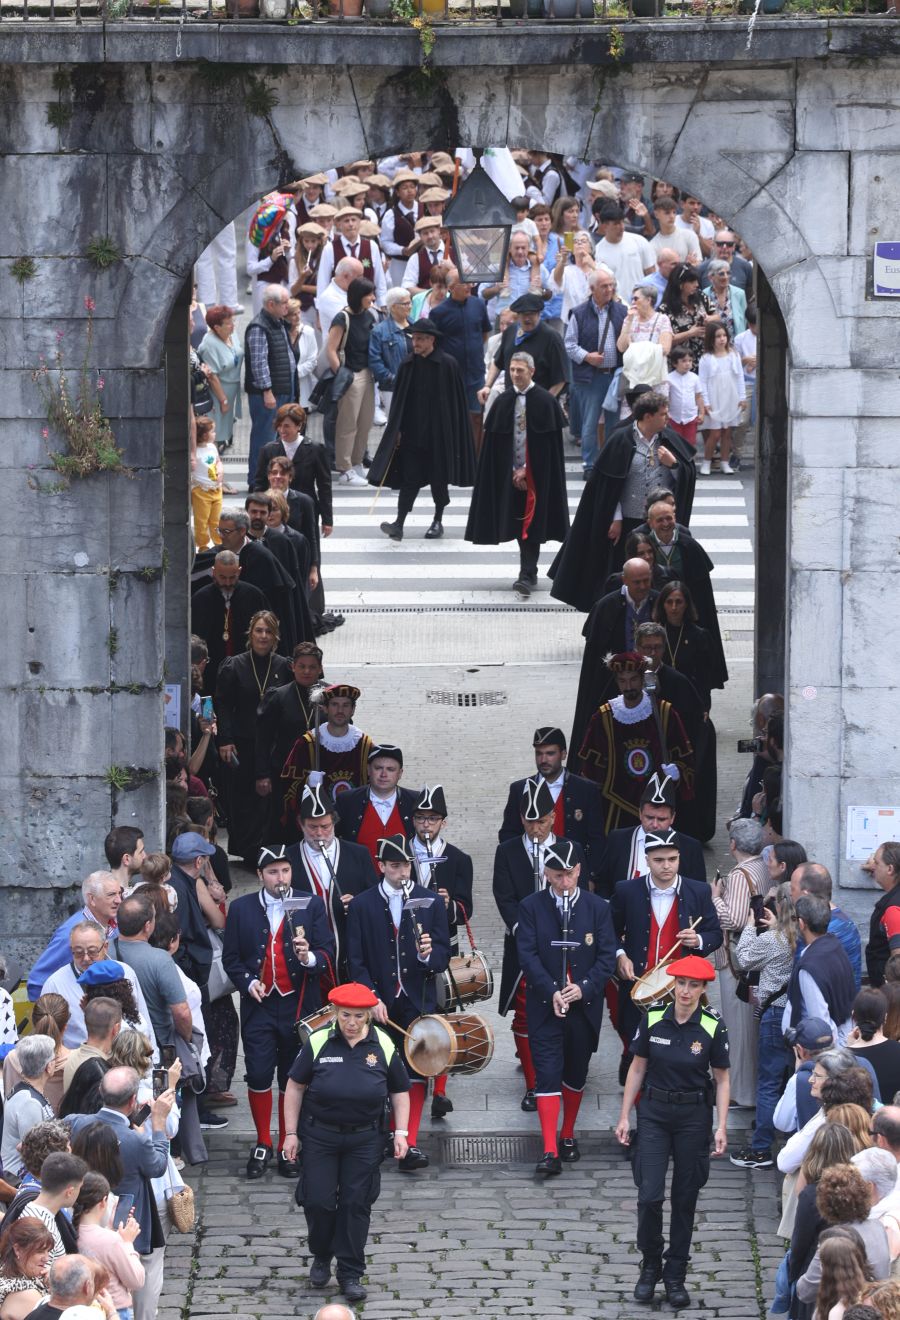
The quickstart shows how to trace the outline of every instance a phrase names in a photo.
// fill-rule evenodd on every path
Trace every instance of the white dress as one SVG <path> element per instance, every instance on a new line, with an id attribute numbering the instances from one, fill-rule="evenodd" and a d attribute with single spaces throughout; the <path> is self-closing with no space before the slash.
<path id="1" fill-rule="evenodd" d="M 716 429 L 738 426 L 742 416 L 740 405 L 746 394 L 746 388 L 741 361 L 737 353 L 732 350 L 720 357 L 708 352 L 701 357 L 698 372 L 701 391 L 707 411 L 702 430 Z"/>

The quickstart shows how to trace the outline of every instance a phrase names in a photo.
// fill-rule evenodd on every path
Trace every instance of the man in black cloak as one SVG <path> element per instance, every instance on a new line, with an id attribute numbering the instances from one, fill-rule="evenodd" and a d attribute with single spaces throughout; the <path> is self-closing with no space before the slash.
<path id="1" fill-rule="evenodd" d="M 474 478 L 475 462 L 471 426 L 464 383 L 456 362 L 439 348 L 440 333 L 432 321 L 424 317 L 411 327 L 412 354 L 400 364 L 392 397 L 390 414 L 380 445 L 368 473 L 368 483 L 380 487 L 385 484 L 399 491 L 396 521 L 381 523 L 381 530 L 393 540 L 402 541 L 404 524 L 422 485 L 430 485 L 435 507 L 433 522 L 425 534 L 426 540 L 443 537 L 442 513 L 449 502 L 448 485 L 471 486 Z"/>
<path id="2" fill-rule="evenodd" d="M 512 387 L 499 397 L 488 415 L 464 539 L 477 544 L 496 544 L 515 539 L 519 544 L 520 568 L 514 590 L 527 597 L 537 584 L 537 568 L 541 544 L 548 540 L 563 541 L 569 527 L 562 433 L 565 422 L 559 403 L 549 391 L 534 383 L 535 363 L 528 352 L 515 352 L 510 360 L 509 373 Z"/>
<path id="3" fill-rule="evenodd" d="M 648 493 L 661 486 L 669 487 L 675 496 L 678 522 L 689 524 L 695 481 L 693 451 L 679 435 L 667 427 L 668 405 L 665 397 L 650 390 L 639 396 L 634 405 L 633 420 L 612 434 L 602 448 L 583 492 L 569 535 L 550 569 L 553 596 L 586 613 L 601 595 L 608 576 L 620 567 L 626 536 L 643 522 Z"/>

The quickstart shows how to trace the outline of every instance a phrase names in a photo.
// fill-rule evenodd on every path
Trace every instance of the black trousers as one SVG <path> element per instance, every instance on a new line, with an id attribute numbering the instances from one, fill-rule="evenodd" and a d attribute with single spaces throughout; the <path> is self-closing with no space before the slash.
<path id="1" fill-rule="evenodd" d="M 404 484 L 399 488 L 398 505 L 398 518 L 403 521 L 413 507 L 421 486 Z M 430 482 L 430 488 L 438 520 L 444 509 L 450 502 L 448 487 L 445 482 Z"/>
<path id="2" fill-rule="evenodd" d="M 520 557 L 520 574 L 526 580 L 537 582 L 537 570 L 541 547 L 541 543 L 529 536 L 525 539 L 517 538 Z"/>
<path id="3" fill-rule="evenodd" d="M 222 781 L 228 821 L 228 841 L 229 851 L 255 864 L 265 829 L 269 811 L 269 799 L 256 794 L 255 744 L 253 740 L 238 738 L 234 741 L 240 765 L 223 767 Z"/>
<path id="4" fill-rule="evenodd" d="M 694 1104 L 671 1104 L 648 1098 L 645 1092 L 638 1107 L 638 1139 L 632 1167 L 634 1180 L 638 1190 L 638 1214 L 637 1243 L 645 1264 L 663 1264 L 663 1278 L 684 1281 L 689 1261 L 697 1199 L 709 1176 L 712 1107 L 704 1101 Z M 666 1176 L 670 1158 L 673 1165 L 671 1185 L 669 1246 L 664 1254 L 663 1209 Z"/>
<path id="5" fill-rule="evenodd" d="M 329 1260 L 336 1258 L 335 1274 L 340 1282 L 359 1278 L 365 1271 L 365 1248 L 369 1229 L 371 1209 L 380 1192 L 380 1165 L 383 1157 L 384 1137 L 379 1126 L 352 1133 L 340 1133 L 324 1127 L 311 1118 L 301 1118 L 302 1158 L 302 1200 L 307 1223 L 309 1249 L 314 1256 Z"/>
<path id="6" fill-rule="evenodd" d="M 597 1047 L 598 1037 L 580 1004 L 575 1002 L 564 1018 L 553 1017 L 533 1027 L 529 1024 L 529 1040 L 536 1073 L 536 1094 L 559 1094 L 562 1085 L 577 1092 L 584 1088 L 591 1058 Z"/>
<path id="7" fill-rule="evenodd" d="M 283 997 L 274 991 L 261 1002 L 242 994 L 240 1007 L 241 1035 L 244 1048 L 247 1086 L 254 1091 L 267 1091 L 271 1086 L 273 1077 L 277 1077 L 279 1092 L 286 1089 L 287 1075 L 300 1049 L 300 1045 L 295 1028 L 298 1004 L 297 993 Z"/>

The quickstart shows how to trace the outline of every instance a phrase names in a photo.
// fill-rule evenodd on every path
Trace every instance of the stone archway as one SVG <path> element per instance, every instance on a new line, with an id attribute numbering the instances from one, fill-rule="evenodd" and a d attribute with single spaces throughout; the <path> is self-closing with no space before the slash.
<path id="1" fill-rule="evenodd" d="M 841 854 L 844 804 L 882 798 L 852 726 L 866 706 L 850 653 L 868 618 L 869 596 L 857 594 L 844 626 L 842 570 L 876 568 L 872 535 L 855 529 L 850 564 L 838 532 L 857 507 L 884 509 L 895 470 L 885 479 L 877 445 L 851 453 L 841 449 L 841 419 L 864 411 L 860 353 L 871 368 L 889 366 L 868 311 L 850 305 L 864 290 L 865 223 L 891 214 L 854 151 L 864 144 L 866 107 L 857 107 L 852 69 L 813 62 L 640 65 L 619 69 L 574 62 L 548 67 L 515 61 L 533 48 L 511 36 L 507 66 L 481 66 L 461 33 L 431 92 L 407 68 L 291 63 L 293 35 L 279 29 L 279 46 L 259 38 L 244 56 L 267 64 L 277 99 L 243 105 L 245 81 L 176 63 L 101 67 L 95 80 L 110 80 L 107 116 L 78 105 L 64 128 L 38 129 L 22 107 L 56 97 L 53 68 L 42 64 L 8 69 L 7 94 L 19 117 L 15 156 L 6 160 L 2 188 L 8 217 L 3 257 L 35 256 L 39 282 L 16 289 L 3 271 L 22 329 L 4 367 L 4 432 L 16 441 L 11 488 L 26 507 L 43 498 L 30 491 L 20 463 L 42 461 L 41 421 L 27 366 L 53 338 L 53 318 L 63 317 L 77 353 L 83 290 L 98 300 L 97 360 L 107 380 L 106 404 L 135 475 L 96 477 L 35 508 L 29 526 L 7 540 L 10 617 L 23 622 L 24 653 L 6 660 L 7 727 L 16 731 L 3 760 L 7 807 L 0 836 L 6 883 L 54 887 L 34 894 L 20 929 L 52 918 L 63 886 L 98 863 L 97 842 L 112 821 L 140 820 L 155 837 L 162 810 L 159 783 L 138 773 L 124 791 L 109 784 L 118 766 L 150 771 L 161 763 L 161 617 L 179 602 L 166 583 L 160 492 L 168 351 L 171 407 L 179 407 L 176 339 L 166 339 L 171 313 L 198 252 L 219 228 L 277 180 L 363 154 L 385 154 L 414 142 L 452 148 L 459 142 L 530 141 L 560 152 L 608 157 L 690 189 L 712 203 L 729 198 L 729 215 L 755 252 L 783 317 L 791 353 L 789 419 L 781 395 L 770 404 L 774 445 L 786 457 L 786 426 L 790 420 L 791 474 L 780 486 L 790 491 L 788 688 L 791 696 L 788 809 L 789 826 L 833 866 Z M 105 276 L 92 272 L 82 258 L 88 237 L 103 228 L 124 256 Z M 27 224 L 31 199 L 40 186 L 66 225 Z M 882 152 L 900 149 L 900 127 L 879 127 Z M 895 385 L 873 405 L 879 417 L 892 416 Z M 896 95 L 887 59 L 881 87 L 886 102 Z M 848 221 L 850 189 L 864 219 Z M 76 844 L 61 866 L 59 843 L 71 837 Z M 56 644 L 57 627 L 67 628 L 71 646 Z M 835 205 L 814 204 L 825 188 Z M 578 58 L 595 57 L 586 38 Z M 65 210 L 72 195 L 85 205 Z"/>

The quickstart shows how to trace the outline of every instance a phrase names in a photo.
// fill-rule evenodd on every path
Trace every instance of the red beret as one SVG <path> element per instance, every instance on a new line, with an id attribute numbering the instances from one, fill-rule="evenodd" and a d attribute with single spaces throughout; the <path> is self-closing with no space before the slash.
<path id="1" fill-rule="evenodd" d="M 697 955 L 689 955 L 667 964 L 667 970 L 670 975 L 676 978 L 686 978 L 694 980 L 710 981 L 715 979 L 716 971 L 712 964 L 706 959 Z"/>
<path id="2" fill-rule="evenodd" d="M 329 1002 L 340 1008 L 357 1009 L 370 1009 L 377 1006 L 378 999 L 371 989 L 360 983 L 347 983 L 338 986 L 331 990 L 328 996 Z"/>

